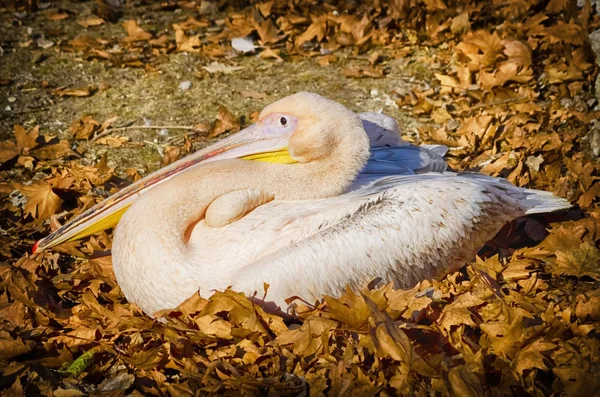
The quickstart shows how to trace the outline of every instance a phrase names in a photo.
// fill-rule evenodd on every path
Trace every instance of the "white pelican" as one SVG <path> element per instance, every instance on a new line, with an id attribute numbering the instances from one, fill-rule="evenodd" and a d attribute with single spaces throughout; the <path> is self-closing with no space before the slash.
<path id="1" fill-rule="evenodd" d="M 363 120 L 341 105 L 317 95 L 303 92 L 282 99 L 268 106 L 262 111 L 256 124 L 140 181 L 102 203 L 36 244 L 34 252 L 89 234 L 111 225 L 123 214 L 115 230 L 112 252 L 114 273 L 126 297 L 151 315 L 158 310 L 175 307 L 198 290 L 204 297 L 230 286 L 237 290 L 262 296 L 264 282 L 270 284 L 266 300 L 286 309 L 285 298 L 296 296 L 309 300 L 319 299 L 323 294 L 338 295 L 347 284 L 359 287 L 378 277 L 399 287 L 409 287 L 423 279 L 446 274 L 474 257 L 478 249 L 506 223 L 520 216 L 569 208 L 569 202 L 546 192 L 515 187 L 504 180 L 477 174 L 445 172 L 445 164 L 434 147 L 430 150 L 415 147 L 388 134 L 378 135 L 378 129 L 393 130 L 396 126 L 378 122 L 374 114 L 363 114 Z M 369 137 L 373 144 L 382 139 L 390 148 L 370 148 Z"/>

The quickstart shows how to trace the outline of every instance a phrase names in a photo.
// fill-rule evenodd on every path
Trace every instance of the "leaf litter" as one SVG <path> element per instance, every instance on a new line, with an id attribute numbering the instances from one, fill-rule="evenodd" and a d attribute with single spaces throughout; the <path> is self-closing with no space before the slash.
<path id="1" fill-rule="evenodd" d="M 344 293 L 319 302 L 297 303 L 294 321 L 271 315 L 236 291 L 226 290 L 205 299 L 196 294 L 155 321 L 125 300 L 113 276 L 109 258 L 96 255 L 111 249 L 111 235 L 103 232 L 80 243 L 63 244 L 56 251 L 33 255 L 26 253 L 34 240 L 140 176 L 136 169 L 125 170 L 126 180 L 118 178 L 103 156 L 96 164 L 83 161 L 89 145 L 135 145 L 126 138 L 109 136 L 115 117 L 101 122 L 85 115 L 71 123 L 69 141 L 15 125 L 12 139 L 0 143 L 0 212 L 0 355 L 1 387 L 6 394 L 70 396 L 98 393 L 141 395 L 154 394 L 307 395 L 341 395 L 381 395 L 404 394 L 435 395 L 593 395 L 599 386 L 600 260 L 599 166 L 589 133 L 598 117 L 592 90 L 597 68 L 586 37 L 600 25 L 600 18 L 587 2 L 581 9 L 567 1 L 469 2 L 457 7 L 448 1 L 393 1 L 367 5 L 269 1 L 241 8 L 203 1 L 165 2 L 155 5 L 165 13 L 181 7 L 196 14 L 161 31 L 132 18 L 121 21 L 122 35 L 104 37 L 88 33 L 105 27 L 104 19 L 90 16 L 77 22 L 89 30 L 57 45 L 88 60 L 153 72 L 165 56 L 178 51 L 202 57 L 198 73 L 224 74 L 242 71 L 235 58 L 257 55 L 266 62 L 294 62 L 298 57 L 309 58 L 351 79 L 385 78 L 395 61 L 420 48 L 436 49 L 425 56 L 436 76 L 430 83 L 417 83 L 410 92 L 386 92 L 400 108 L 426 120 L 408 140 L 449 145 L 449 164 L 457 170 L 471 169 L 507 178 L 517 185 L 550 190 L 578 205 L 581 211 L 517 221 L 502 231 L 470 264 L 440 280 L 426 280 L 404 292 L 388 286 Z M 203 122 L 196 127 L 210 138 L 240 129 L 254 114 L 239 115 L 221 105 L 213 123 Z M 199 136 L 188 136 L 163 150 L 163 165 L 190 152 Z M 96 86 L 54 88 L 54 96 L 86 97 L 96 93 Z M 55 10 L 46 17 L 55 21 L 69 18 L 69 13 Z M 227 10 L 220 20 L 208 17 L 222 5 Z M 242 97 L 263 98 L 263 92 L 245 91 Z M 352 54 L 344 63 L 337 57 L 345 52 Z"/>

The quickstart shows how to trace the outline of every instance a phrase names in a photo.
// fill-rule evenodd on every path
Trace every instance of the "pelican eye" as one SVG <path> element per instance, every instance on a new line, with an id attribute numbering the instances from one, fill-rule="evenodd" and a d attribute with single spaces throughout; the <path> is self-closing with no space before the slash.
<path id="1" fill-rule="evenodd" d="M 285 117 L 281 117 L 279 121 L 282 126 L 286 126 L 288 121 L 287 120 Z"/>

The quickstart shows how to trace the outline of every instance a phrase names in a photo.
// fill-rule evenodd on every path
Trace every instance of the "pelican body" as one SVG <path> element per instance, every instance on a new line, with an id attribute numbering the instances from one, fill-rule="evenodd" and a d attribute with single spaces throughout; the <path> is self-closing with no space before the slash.
<path id="1" fill-rule="evenodd" d="M 323 294 L 339 295 L 348 284 L 358 289 L 378 277 L 400 288 L 409 287 L 426 278 L 438 277 L 456 269 L 472 258 L 485 242 L 492 238 L 505 223 L 523 215 L 569 208 L 569 202 L 546 192 L 515 187 L 505 180 L 477 174 L 447 172 L 439 147 L 418 148 L 402 141 L 395 132 L 395 121 L 372 114 L 358 115 L 335 102 L 312 93 L 297 93 L 269 105 L 261 112 L 258 122 L 237 134 L 212 146 L 170 170 L 160 171 L 128 192 L 128 207 L 111 204 L 78 219 L 39 244 L 46 248 L 98 228 L 99 220 L 122 214 L 115 231 L 112 251 L 114 272 L 126 297 L 151 315 L 158 310 L 175 307 L 198 290 L 203 297 L 231 286 L 236 290 L 262 296 L 264 283 L 270 284 L 265 301 L 287 309 L 286 299 L 294 295 L 309 300 L 320 299 Z"/>

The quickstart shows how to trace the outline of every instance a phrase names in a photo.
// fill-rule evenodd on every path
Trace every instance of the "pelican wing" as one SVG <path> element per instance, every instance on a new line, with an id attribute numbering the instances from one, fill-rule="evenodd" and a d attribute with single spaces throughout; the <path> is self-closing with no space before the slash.
<path id="1" fill-rule="evenodd" d="M 356 178 L 349 190 L 352 191 L 368 184 L 384 176 L 399 175 L 413 175 L 433 172 L 438 173 L 444 172 L 447 168 L 447 164 L 444 159 L 443 156 L 430 149 L 408 144 L 396 147 L 375 147 L 371 148 L 371 156 L 365 167 Z M 439 145 L 434 145 L 443 148 L 447 147 Z"/>
<path id="2" fill-rule="evenodd" d="M 344 195 L 328 199 L 287 202 L 275 201 L 257 208 L 240 220 L 222 228 L 208 228 L 202 222 L 194 230 L 191 241 L 192 252 L 190 256 L 209 263 L 227 263 L 234 276 L 232 281 L 224 281 L 219 267 L 214 269 L 214 276 L 208 277 L 213 288 L 224 288 L 230 284 L 240 291 L 252 293 L 266 282 L 271 285 L 268 298 L 282 306 L 285 298 L 295 295 L 318 298 L 324 292 L 334 295 L 342 291 L 346 284 L 363 285 L 376 275 L 383 276 L 385 281 L 394 281 L 398 287 L 409 287 L 421 279 L 459 267 L 467 260 L 508 221 L 528 213 L 569 208 L 569 203 L 544 192 L 515 187 L 504 180 L 474 174 L 433 173 L 419 175 L 389 176 Z M 215 285 L 213 281 L 219 279 L 228 285 Z M 297 280 L 304 280 L 299 286 Z"/>
<path id="3" fill-rule="evenodd" d="M 447 164 L 443 157 L 435 152 L 426 148 L 414 146 L 410 144 L 406 146 L 392 147 L 375 147 L 371 148 L 371 156 L 365 168 L 361 173 L 372 174 L 376 174 L 387 173 L 379 167 L 390 164 L 410 170 L 410 173 L 417 174 L 432 172 L 444 172 L 447 168 Z"/>

